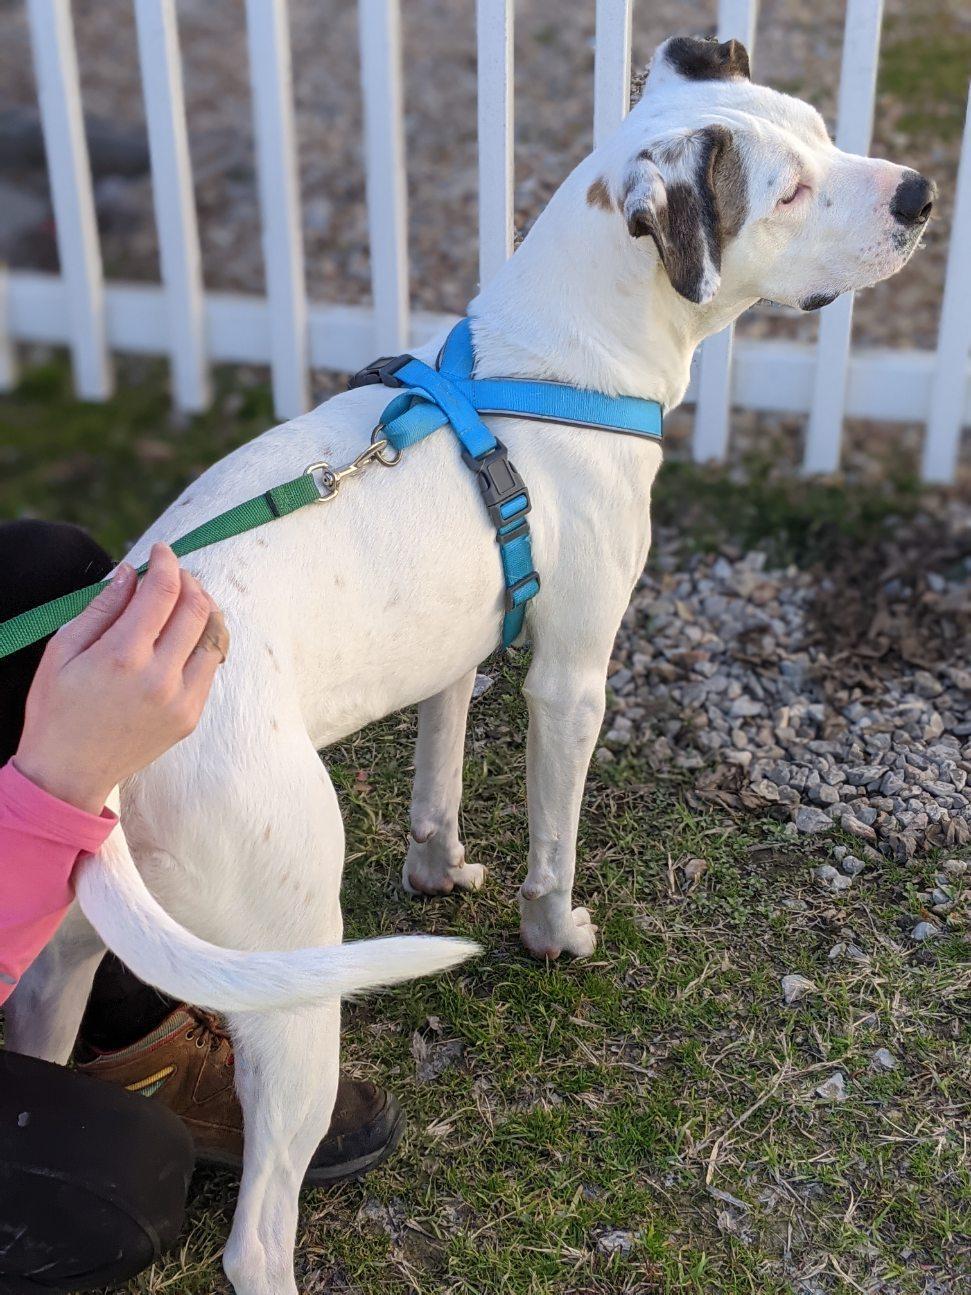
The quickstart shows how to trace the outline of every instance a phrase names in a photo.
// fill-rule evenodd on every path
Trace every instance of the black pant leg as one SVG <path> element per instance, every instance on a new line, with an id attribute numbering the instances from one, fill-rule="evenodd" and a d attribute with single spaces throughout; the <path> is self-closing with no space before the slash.
<path id="1" fill-rule="evenodd" d="M 177 1237 L 182 1227 L 186 1191 L 194 1161 L 191 1138 L 179 1118 L 163 1107 L 110 1084 L 43 1062 L 0 1050 L 0 1293 L 14 1295 L 32 1291 L 88 1291 L 122 1283 L 153 1262 Z"/>
<path id="2" fill-rule="evenodd" d="M 103 1050 L 115 1050 L 129 1045 L 151 1033 L 176 1006 L 175 1002 L 160 991 L 145 984 L 109 951 L 98 968 L 80 1028 L 80 1038 L 83 1044 Z"/>

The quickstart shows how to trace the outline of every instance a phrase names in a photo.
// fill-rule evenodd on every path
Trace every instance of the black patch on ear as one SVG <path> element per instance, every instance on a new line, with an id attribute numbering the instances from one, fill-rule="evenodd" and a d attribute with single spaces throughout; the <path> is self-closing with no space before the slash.
<path id="1" fill-rule="evenodd" d="M 714 39 L 681 36 L 672 38 L 665 48 L 665 58 L 680 75 L 690 80 L 709 80 L 750 79 L 750 65 L 747 51 L 739 41 L 733 39 L 721 43 Z"/>
<path id="2" fill-rule="evenodd" d="M 840 294 L 838 293 L 833 293 L 829 294 L 814 294 L 804 299 L 800 304 L 800 309 L 807 312 L 819 310 L 832 303 Z"/>
<path id="3" fill-rule="evenodd" d="M 698 132 L 702 140 L 696 174 L 696 184 L 703 227 L 712 261 L 716 268 L 720 268 L 721 253 L 727 241 L 738 233 L 747 215 L 747 183 L 741 156 L 732 132 L 723 126 L 712 125 Z"/>
<path id="4" fill-rule="evenodd" d="M 662 260 L 670 281 L 677 292 L 688 300 L 699 303 L 705 267 L 705 245 L 709 216 L 704 199 L 695 186 L 686 182 L 676 182 L 667 186 L 666 231 Z"/>

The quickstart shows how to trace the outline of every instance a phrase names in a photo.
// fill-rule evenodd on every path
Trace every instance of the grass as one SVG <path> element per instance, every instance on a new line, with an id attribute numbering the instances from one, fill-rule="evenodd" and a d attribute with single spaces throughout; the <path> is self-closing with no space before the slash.
<path id="1" fill-rule="evenodd" d="M 969 1276 L 967 948 L 957 936 L 914 947 L 898 925 L 936 870 L 937 859 L 873 867 L 840 899 L 815 888 L 811 868 L 825 856 L 789 841 L 780 823 L 697 803 L 685 777 L 656 774 L 634 761 L 594 766 L 581 820 L 577 893 L 601 925 L 602 947 L 590 962 L 538 965 L 522 955 L 516 935 L 515 890 L 525 870 L 524 709 L 519 693 L 524 657 L 491 667 L 498 681 L 473 707 L 466 752 L 463 830 L 471 859 L 489 866 L 487 886 L 476 896 L 412 902 L 397 887 L 406 834 L 414 716 L 393 716 L 327 753 L 349 826 L 344 908 L 348 937 L 414 930 L 468 934 L 483 943 L 485 955 L 459 972 L 346 1007 L 344 1064 L 393 1088 L 409 1111 L 410 1131 L 394 1160 L 358 1184 L 304 1194 L 297 1257 L 299 1289 L 373 1295 L 646 1295 L 663 1292 L 733 1295 L 867 1291 L 896 1295 L 956 1295 Z M 56 361 L 31 374 L 15 397 L 0 401 L 0 516 L 32 511 L 84 522 L 116 552 L 199 467 L 271 422 L 262 386 L 244 392 L 224 373 L 215 413 L 169 428 L 160 369 L 139 365 L 140 382 L 96 410 L 70 400 L 65 367 Z M 787 487 L 764 472 L 744 488 L 686 466 L 668 465 L 659 492 L 660 507 L 704 544 L 775 537 L 784 552 L 805 559 L 850 544 L 918 501 L 908 483 L 827 494 Z M 231 1219 L 235 1184 L 223 1173 L 197 1174 L 182 1249 L 129 1285 L 129 1292 L 223 1293 L 219 1256 Z M 782 1005 L 779 978 L 792 971 L 811 977 L 818 990 L 792 1007 Z M 847 1077 L 847 1101 L 827 1104 L 813 1090 L 838 1067 Z M 865 963 L 829 957 L 833 945 L 850 939 L 865 951 Z M 872 1070 L 871 1054 L 884 1045 L 899 1059 L 893 1072 Z M 681 866 L 695 858 L 706 866 L 692 885 Z"/>
<path id="2" fill-rule="evenodd" d="M 914 515 L 922 500 L 920 485 L 914 477 L 891 467 L 881 479 L 854 486 L 833 478 L 805 478 L 790 471 L 778 472 L 778 458 L 770 452 L 747 458 L 740 473 L 730 476 L 719 466 L 704 468 L 688 461 L 670 461 L 664 464 L 664 478 L 651 504 L 655 523 L 675 527 L 702 551 L 730 544 L 746 549 L 759 545 L 767 550 L 770 561 L 777 565 L 829 563 L 848 549 L 880 535 L 897 520 Z"/>
<path id="3" fill-rule="evenodd" d="M 957 938 L 915 950 L 896 925 L 933 863 L 906 870 L 886 863 L 838 901 L 813 887 L 813 857 L 789 843 L 774 820 L 740 819 L 692 804 L 688 785 L 630 764 L 592 770 L 582 819 L 578 893 L 602 922 L 602 948 L 591 962 L 540 966 L 523 956 L 515 936 L 515 890 L 524 870 L 526 833 L 519 659 L 474 708 L 467 751 L 464 833 L 471 858 L 489 865 L 489 882 L 478 896 L 413 903 L 397 889 L 407 823 L 412 717 L 394 717 L 328 754 L 350 828 L 344 910 L 351 937 L 416 929 L 467 934 L 484 944 L 485 956 L 462 972 L 351 1006 L 345 1016 L 345 1063 L 392 1086 L 410 1111 L 410 1135 L 394 1160 L 363 1183 L 305 1197 L 298 1262 L 305 1291 L 514 1293 L 789 1292 L 812 1273 L 819 1290 L 957 1291 L 970 1187 L 963 1126 L 969 1095 L 960 998 L 968 986 L 966 950 Z M 213 1174 L 200 1183 L 193 1210 L 194 1277 L 177 1258 L 131 1289 L 221 1290 L 215 1258 L 227 1228 L 231 1182 Z M 781 1002 L 780 977 L 795 970 L 814 979 L 819 992 L 788 1009 Z M 827 1105 L 812 1090 L 837 1067 L 847 1076 L 848 1101 Z M 869 955 L 865 964 L 829 959 L 831 946 L 850 937 Z M 884 1045 L 900 1060 L 896 1072 L 872 1071 L 869 1058 Z M 699 883 L 689 886 L 679 866 L 694 857 L 708 864 Z"/>

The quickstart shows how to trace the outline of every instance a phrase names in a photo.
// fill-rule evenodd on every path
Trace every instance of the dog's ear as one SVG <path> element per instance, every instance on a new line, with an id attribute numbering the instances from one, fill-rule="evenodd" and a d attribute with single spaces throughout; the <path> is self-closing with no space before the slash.
<path id="1" fill-rule="evenodd" d="M 658 49 L 655 62 L 669 68 L 684 79 L 695 81 L 712 80 L 749 80 L 751 75 L 748 52 L 742 43 L 734 39 L 721 42 L 714 38 L 701 38 L 686 36 L 678 36 L 669 39 Z"/>
<path id="2" fill-rule="evenodd" d="M 632 238 L 651 237 L 674 289 L 687 300 L 703 305 L 713 298 L 720 284 L 722 247 L 727 239 L 737 233 L 745 218 L 747 202 L 744 170 L 732 132 L 722 126 L 715 125 L 663 138 L 635 155 L 624 181 L 622 211 Z"/>

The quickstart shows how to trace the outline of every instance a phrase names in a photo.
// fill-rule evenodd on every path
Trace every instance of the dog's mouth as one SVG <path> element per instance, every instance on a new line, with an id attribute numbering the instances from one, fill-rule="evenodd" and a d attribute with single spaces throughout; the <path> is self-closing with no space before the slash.
<path id="1" fill-rule="evenodd" d="M 805 313 L 819 310 L 835 301 L 842 293 L 843 289 L 829 293 L 817 293 L 808 295 L 797 303 L 779 301 L 767 298 L 760 298 L 756 305 L 796 310 Z"/>

